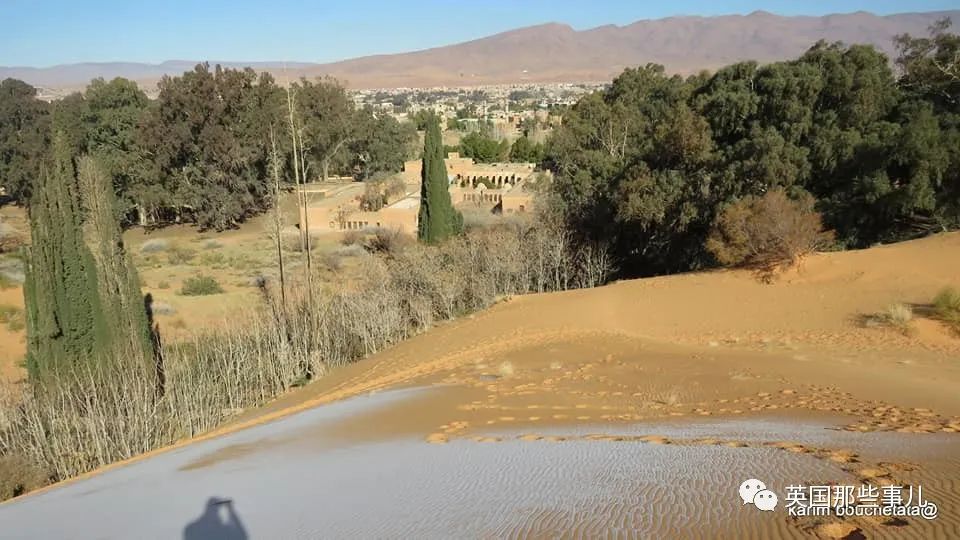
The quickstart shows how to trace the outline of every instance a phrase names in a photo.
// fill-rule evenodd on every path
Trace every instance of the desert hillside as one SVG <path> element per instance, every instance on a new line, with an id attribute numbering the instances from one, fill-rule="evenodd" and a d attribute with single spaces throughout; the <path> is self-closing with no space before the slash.
<path id="1" fill-rule="evenodd" d="M 457 526 L 469 536 L 499 535 L 543 537 L 578 531 L 584 534 L 621 526 L 657 537 L 677 531 L 776 538 L 953 537 L 960 531 L 957 448 L 960 429 L 960 337 L 931 315 L 928 304 L 941 288 L 960 283 L 960 232 L 864 250 L 817 254 L 770 284 L 747 272 L 726 270 L 625 281 L 594 289 L 510 298 L 479 314 L 441 325 L 244 414 L 216 432 L 91 473 L 0 506 L 0 517 L 40 529 L 36 517 L 57 500 L 90 510 L 116 496 L 136 506 L 176 499 L 142 523 L 104 522 L 79 516 L 73 528 L 107 536 L 125 526 L 175 533 L 203 500 L 170 495 L 196 485 L 228 491 L 251 530 L 284 530 L 295 536 L 314 526 L 348 535 L 417 534 Z M 821 484 L 923 485 L 923 496 L 939 505 L 937 519 L 865 517 L 791 518 L 781 509 L 762 520 L 727 494 L 744 478 L 758 475 L 780 494 L 792 483 Z M 915 316 L 902 327 L 863 323 L 897 302 L 908 306 Z M 263 483 L 280 482 L 291 495 L 284 505 L 271 504 Z M 381 509 L 370 519 L 352 519 L 353 496 Z M 330 502 L 305 514 L 297 509 L 319 497 Z M 50 536 L 65 533 L 60 522 L 43 522 Z M 416 520 L 426 506 L 437 511 Z"/>
<path id="2" fill-rule="evenodd" d="M 624 26 L 609 25 L 578 31 L 566 24 L 552 23 L 508 31 L 476 40 L 419 51 L 357 58 L 324 64 L 268 62 L 221 62 L 232 67 L 245 66 L 270 71 L 282 80 L 286 77 L 330 75 L 346 82 L 351 88 L 377 88 L 455 86 L 524 82 L 606 81 L 628 67 L 660 62 L 671 72 L 688 74 L 704 69 L 714 69 L 740 60 L 774 61 L 797 57 L 818 40 L 871 44 L 890 54 L 894 54 L 893 36 L 900 34 L 925 35 L 930 24 L 945 16 L 960 22 L 960 11 L 913 13 L 879 16 L 866 12 L 821 16 L 782 16 L 760 11 L 749 14 L 707 17 L 683 16 L 638 21 Z M 196 62 L 175 60 L 154 65 L 125 62 L 84 63 L 40 68 L 26 67 L 0 67 L 0 78 L 13 77 L 47 89 L 81 89 L 94 77 L 127 77 L 151 88 L 162 75 L 178 74 L 192 67 Z"/>

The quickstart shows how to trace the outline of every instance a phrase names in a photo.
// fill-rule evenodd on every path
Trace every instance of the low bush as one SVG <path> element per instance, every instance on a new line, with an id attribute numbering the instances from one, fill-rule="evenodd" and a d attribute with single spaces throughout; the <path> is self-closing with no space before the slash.
<path id="1" fill-rule="evenodd" d="M 212 253 L 205 253 L 200 256 L 200 264 L 215 268 L 220 268 L 227 264 L 227 257 L 221 252 L 214 252 Z"/>
<path id="2" fill-rule="evenodd" d="M 911 307 L 901 303 L 895 303 L 887 307 L 880 315 L 880 320 L 887 325 L 897 329 L 905 334 L 909 334 L 911 330 L 911 323 L 913 319 L 913 311 Z"/>
<path id="3" fill-rule="evenodd" d="M 9 330 L 15 332 L 23 330 L 25 326 L 24 311 L 20 308 L 15 306 L 4 304 L 0 304 L 0 324 L 5 324 Z"/>
<path id="4" fill-rule="evenodd" d="M 954 332 L 960 335 L 960 291 L 952 287 L 947 287 L 939 292 L 933 301 L 933 311 L 935 316 L 952 328 Z"/>
<path id="5" fill-rule="evenodd" d="M 168 248 L 169 242 L 165 239 L 151 239 L 143 243 L 139 251 L 144 254 L 150 253 L 154 253 L 164 251 Z"/>
<path id="6" fill-rule="evenodd" d="M 390 229 L 381 227 L 374 230 L 373 234 L 368 237 L 363 245 L 366 250 L 374 253 L 395 254 L 407 247 L 415 243 L 415 239 L 411 236 L 404 233 L 398 229 Z"/>
<path id="7" fill-rule="evenodd" d="M 196 276 L 185 279 L 181 287 L 180 294 L 184 296 L 198 296 L 218 294 L 225 292 L 218 282 L 212 277 L 201 274 Z"/>
<path id="8" fill-rule="evenodd" d="M 343 231 L 340 241 L 342 245 L 346 246 L 357 245 L 361 245 L 364 241 L 366 235 L 359 231 L 353 230 L 348 230 L 344 232 Z"/>
<path id="9" fill-rule="evenodd" d="M 17 251 L 21 246 L 25 245 L 25 240 L 24 236 L 7 223 L 0 221 L 0 253 L 4 253 Z"/>
<path id="10" fill-rule="evenodd" d="M 806 194 L 792 200 L 783 189 L 776 188 L 759 197 L 747 197 L 726 207 L 718 217 L 706 243 L 706 248 L 722 265 L 748 267 L 767 272 L 794 265 L 803 256 L 827 246 L 832 238 L 832 233 L 824 232 L 820 214 L 813 209 L 814 198 Z"/>
<path id="11" fill-rule="evenodd" d="M 565 231 L 529 223 L 476 231 L 435 246 L 413 244 L 389 256 L 365 256 L 357 259 L 358 272 L 346 275 L 322 291 L 309 292 L 298 285 L 289 285 L 282 302 L 275 283 L 264 279 L 259 285 L 265 302 L 259 309 L 236 315 L 237 323 L 206 334 L 194 334 L 185 341 L 163 345 L 164 391 L 158 393 L 154 368 L 123 355 L 80 363 L 51 380 L 34 381 L 15 399 L 0 399 L 0 455 L 22 456 L 34 469 L 50 472 L 52 480 L 61 480 L 213 429 L 227 418 L 269 400 L 288 389 L 322 375 L 328 368 L 356 361 L 445 320 L 486 307 L 504 296 L 584 286 L 598 278 L 584 278 L 588 263 L 594 276 L 605 276 L 606 266 L 574 253 Z M 197 276 L 184 282 L 184 294 L 204 294 L 221 289 L 211 277 Z M 181 317 L 166 323 L 175 328 L 187 326 Z M 509 374 L 509 367 L 501 366 L 501 374 Z"/>
<path id="12" fill-rule="evenodd" d="M 192 249 L 180 246 L 174 246 L 169 248 L 167 255 L 168 263 L 172 265 L 176 265 L 189 264 L 192 259 L 196 256 L 196 252 Z"/>
<path id="13" fill-rule="evenodd" d="M 301 238 L 299 231 L 289 231 L 281 234 L 281 246 L 284 251 L 295 252 L 303 252 L 305 248 L 303 244 L 305 240 Z M 310 234 L 310 247 L 311 251 L 316 250 L 317 240 L 317 233 Z"/>
<path id="14" fill-rule="evenodd" d="M 0 501 L 15 497 L 48 484 L 51 476 L 40 468 L 33 462 L 19 455 L 1 455 L 0 460 Z"/>

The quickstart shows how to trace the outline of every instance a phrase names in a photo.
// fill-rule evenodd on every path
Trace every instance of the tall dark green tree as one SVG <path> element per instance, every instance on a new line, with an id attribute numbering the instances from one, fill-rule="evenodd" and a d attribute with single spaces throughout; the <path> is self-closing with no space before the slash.
<path id="1" fill-rule="evenodd" d="M 153 361 L 153 344 L 136 273 L 124 250 L 116 215 L 110 177 L 92 157 L 84 157 L 79 160 L 79 175 L 68 139 L 60 132 L 54 138 L 51 163 L 41 174 L 29 206 L 32 242 L 27 252 L 26 276 L 24 292 L 27 315 L 27 367 L 32 377 L 62 370 L 109 355 L 120 355 L 133 361 Z"/>
<path id="2" fill-rule="evenodd" d="M 434 244 L 463 231 L 463 216 L 453 207 L 449 192 L 449 181 L 444 161 L 445 157 L 438 118 L 432 117 L 427 125 L 422 163 L 421 180 L 421 201 L 418 219 L 418 237 L 422 242 Z"/>

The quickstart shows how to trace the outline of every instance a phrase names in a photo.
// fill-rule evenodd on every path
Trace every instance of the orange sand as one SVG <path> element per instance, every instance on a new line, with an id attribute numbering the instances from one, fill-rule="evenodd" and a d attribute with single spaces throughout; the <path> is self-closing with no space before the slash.
<path id="1" fill-rule="evenodd" d="M 922 438 L 923 433 L 960 433 L 960 340 L 939 322 L 924 317 L 924 306 L 945 285 L 960 287 L 960 232 L 861 251 L 814 255 L 770 285 L 758 282 L 748 271 L 718 271 L 621 282 L 597 289 L 512 298 L 479 314 L 438 327 L 361 362 L 342 368 L 257 410 L 249 411 L 207 438 L 351 396 L 405 386 L 444 385 L 448 388 L 393 410 L 347 419 L 327 437 L 366 440 L 414 434 L 433 444 L 457 438 L 496 443 L 498 429 L 520 430 L 525 440 L 542 441 L 538 428 L 582 424 L 610 426 L 600 439 L 630 444 L 631 438 L 617 435 L 617 423 L 773 415 L 801 420 L 811 415 L 832 414 L 838 428 L 853 431 L 898 431 Z M 780 440 L 783 451 L 810 454 L 840 464 L 849 473 L 881 483 L 902 473 L 914 481 L 935 475 L 945 482 L 960 482 L 960 472 L 935 461 L 910 465 L 873 462 L 839 448 L 808 448 Z M 880 311 L 895 301 L 915 306 L 916 318 L 909 334 L 885 327 L 861 327 L 859 317 Z M 960 526 L 960 496 L 956 493 L 939 501 L 942 510 L 935 526 L 897 527 L 896 534 L 919 537 L 939 536 Z M 884 531 L 887 524 L 863 519 L 846 524 L 825 522 L 814 533 L 827 537 L 844 530 Z M 737 441 L 676 441 L 685 444 L 743 444 Z M 652 436 L 640 442 L 672 443 Z"/>

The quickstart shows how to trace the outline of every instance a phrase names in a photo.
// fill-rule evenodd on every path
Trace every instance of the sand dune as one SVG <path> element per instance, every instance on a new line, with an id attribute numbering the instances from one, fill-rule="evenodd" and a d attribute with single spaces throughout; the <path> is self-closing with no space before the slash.
<path id="1" fill-rule="evenodd" d="M 417 477 L 421 488 L 447 494 L 445 506 L 423 492 L 384 492 L 421 501 L 434 517 L 448 510 L 474 524 L 469 535 L 532 537 L 592 535 L 614 530 L 629 536 L 698 536 L 724 531 L 739 537 L 842 537 L 849 534 L 912 538 L 947 538 L 960 536 L 960 435 L 960 339 L 937 321 L 923 317 L 923 308 L 943 286 L 960 286 L 960 234 L 954 233 L 860 251 L 814 255 L 772 283 L 762 283 L 747 271 L 717 271 L 620 282 L 597 289 L 513 298 L 479 314 L 441 326 L 284 396 L 263 409 L 248 412 L 201 443 L 175 446 L 180 475 L 242 470 L 251 483 L 289 459 L 291 448 L 305 449 L 335 461 L 357 451 L 377 473 L 407 467 L 418 475 L 438 474 L 451 481 Z M 921 485 L 940 508 L 938 519 L 796 518 L 745 515 L 737 506 L 714 505 L 746 470 L 760 470 L 781 493 L 786 484 L 846 481 L 852 483 Z M 338 521 L 341 531 L 390 535 L 390 531 L 450 533 L 444 517 L 425 522 L 413 511 L 395 523 Z M 916 305 L 915 331 L 908 334 L 890 328 L 861 326 L 861 315 L 878 312 L 894 301 Z M 381 407 L 363 407 L 329 417 L 321 404 L 405 388 L 432 388 Z M 253 437 L 255 433 L 297 423 L 281 437 Z M 121 465 L 70 486 L 130 470 Z M 298 413 L 327 415 L 322 425 L 304 421 Z M 428 454 L 435 472 L 410 465 Z M 62 489 L 56 487 L 22 499 L 28 501 Z M 139 462 L 167 459 L 168 449 Z M 323 489 L 302 484 L 297 492 Z M 671 489 L 678 481 L 694 488 Z M 474 513 L 455 513 L 466 506 Z"/>

